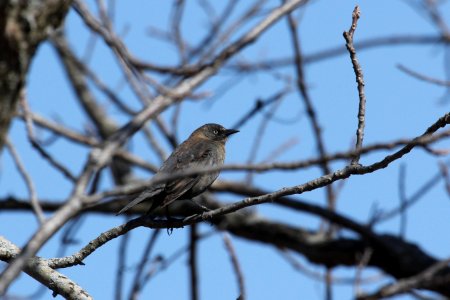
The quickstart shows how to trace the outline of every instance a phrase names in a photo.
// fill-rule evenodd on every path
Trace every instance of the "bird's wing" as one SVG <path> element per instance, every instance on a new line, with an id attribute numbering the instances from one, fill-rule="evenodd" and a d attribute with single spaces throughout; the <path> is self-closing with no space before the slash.
<path id="1" fill-rule="evenodd" d="M 212 150 L 208 144 L 202 141 L 195 143 L 184 143 L 179 146 L 166 161 L 161 169 L 161 172 L 168 173 L 174 173 L 189 169 L 190 168 L 196 168 L 207 165 L 208 156 L 210 155 Z M 196 174 L 173 180 L 167 183 L 166 182 L 165 191 L 166 196 L 160 207 L 165 207 L 180 197 L 187 192 L 201 179 L 201 175 Z"/>
<path id="2" fill-rule="evenodd" d="M 143 201 L 155 196 L 162 192 L 163 188 L 164 187 L 156 187 L 158 188 L 153 188 L 149 190 L 144 190 L 139 196 L 129 203 L 116 214 L 117 215 L 121 214 L 136 205 L 142 202 Z"/>

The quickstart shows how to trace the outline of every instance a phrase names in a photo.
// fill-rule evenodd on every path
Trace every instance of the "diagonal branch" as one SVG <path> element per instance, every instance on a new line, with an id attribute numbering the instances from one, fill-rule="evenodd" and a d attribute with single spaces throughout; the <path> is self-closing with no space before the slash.
<path id="1" fill-rule="evenodd" d="M 9 151 L 14 161 L 19 172 L 23 178 L 28 189 L 30 197 L 30 201 L 39 224 L 41 224 L 45 221 L 45 217 L 42 209 L 39 202 L 36 190 L 34 184 L 23 163 L 13 144 L 7 138 L 5 141 L 6 147 Z"/>

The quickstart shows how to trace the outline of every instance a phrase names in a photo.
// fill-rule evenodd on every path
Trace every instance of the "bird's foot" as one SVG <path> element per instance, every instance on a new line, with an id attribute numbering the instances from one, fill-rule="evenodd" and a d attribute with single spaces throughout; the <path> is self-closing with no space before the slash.
<path id="1" fill-rule="evenodd" d="M 208 221 L 208 218 L 210 221 L 212 217 L 208 214 L 208 211 L 204 212 L 201 214 L 201 216 L 202 220 L 204 221 Z"/>
<path id="2" fill-rule="evenodd" d="M 173 231 L 173 227 L 170 226 L 172 226 L 175 219 L 168 215 L 166 216 L 166 220 L 168 227 L 165 229 L 167 230 L 167 234 L 170 236 L 171 235 Z"/>

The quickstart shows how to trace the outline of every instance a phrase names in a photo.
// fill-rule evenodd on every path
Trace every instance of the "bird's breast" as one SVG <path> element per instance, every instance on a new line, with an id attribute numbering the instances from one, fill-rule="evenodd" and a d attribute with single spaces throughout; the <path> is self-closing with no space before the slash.
<path id="1" fill-rule="evenodd" d="M 222 166 L 224 162 L 225 157 L 224 148 L 219 146 L 220 147 L 210 147 L 209 151 L 205 151 L 204 156 L 202 159 L 202 165 L 205 167 Z M 200 175 L 198 182 L 191 188 L 190 195 L 197 195 L 203 192 L 216 180 L 219 175 L 220 171 L 212 172 Z"/>

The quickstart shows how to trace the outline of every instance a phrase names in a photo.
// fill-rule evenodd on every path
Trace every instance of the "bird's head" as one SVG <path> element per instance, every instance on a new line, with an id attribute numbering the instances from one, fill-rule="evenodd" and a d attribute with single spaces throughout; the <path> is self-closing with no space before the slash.
<path id="1" fill-rule="evenodd" d="M 195 130 L 192 134 L 192 136 L 196 136 L 196 137 L 209 139 L 209 140 L 225 142 L 229 136 L 240 131 L 233 129 L 227 129 L 220 125 L 218 124 L 210 123 L 202 126 Z"/>

